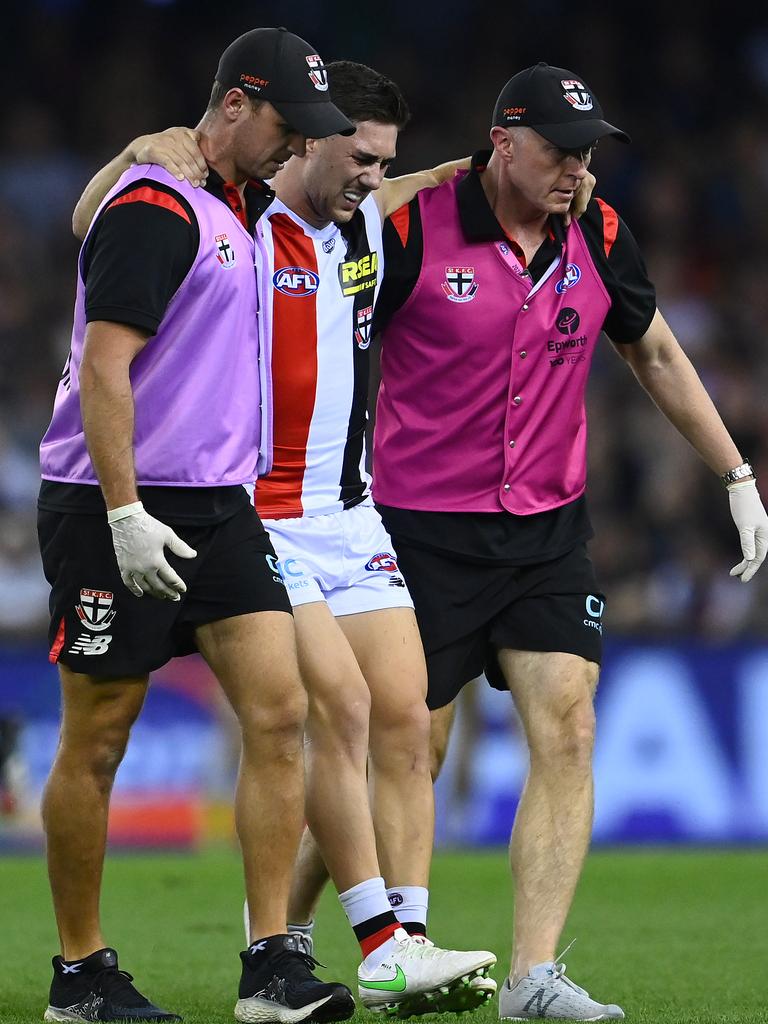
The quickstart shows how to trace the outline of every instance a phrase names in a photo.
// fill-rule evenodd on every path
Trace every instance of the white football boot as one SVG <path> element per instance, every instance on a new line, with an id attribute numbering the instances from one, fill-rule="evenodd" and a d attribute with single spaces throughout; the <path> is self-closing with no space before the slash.
<path id="1" fill-rule="evenodd" d="M 511 987 L 509 978 L 505 979 L 499 995 L 499 1017 L 503 1020 L 524 1020 L 545 1018 L 587 1021 L 604 1021 L 624 1018 L 624 1011 L 616 1004 L 602 1004 L 592 999 L 587 992 L 565 976 L 565 963 L 545 962 L 531 968 L 528 974 Z"/>
<path id="2" fill-rule="evenodd" d="M 374 969 L 366 968 L 364 961 L 358 970 L 358 991 L 360 1000 L 367 1009 L 402 1018 L 429 1013 L 473 1009 L 487 1002 L 495 994 L 496 984 L 487 975 L 496 962 L 496 956 L 488 951 L 457 951 L 441 949 L 422 936 L 412 937 L 401 927 L 394 932 L 394 947 L 380 966 Z"/>

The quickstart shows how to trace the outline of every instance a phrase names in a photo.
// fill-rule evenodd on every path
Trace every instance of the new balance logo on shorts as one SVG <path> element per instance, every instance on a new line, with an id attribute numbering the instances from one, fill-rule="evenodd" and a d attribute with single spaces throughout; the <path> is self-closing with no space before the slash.
<path id="1" fill-rule="evenodd" d="M 88 634 L 81 634 L 74 642 L 67 653 L 71 654 L 98 655 L 107 653 L 110 644 L 113 638 L 112 634 L 104 634 L 96 636 L 92 636 Z"/>

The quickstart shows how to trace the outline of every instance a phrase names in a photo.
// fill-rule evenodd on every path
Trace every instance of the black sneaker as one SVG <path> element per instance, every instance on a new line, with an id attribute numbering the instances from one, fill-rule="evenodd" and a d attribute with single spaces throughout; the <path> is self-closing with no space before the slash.
<path id="1" fill-rule="evenodd" d="M 273 936 L 255 943 L 240 955 L 243 964 L 239 992 L 239 998 L 235 1008 L 235 1019 L 248 1024 L 266 1024 L 271 1021 L 280 1024 L 294 1024 L 301 1021 L 309 1021 L 317 1024 L 345 1020 L 352 1016 L 355 1006 L 351 991 L 340 983 L 322 983 L 311 972 L 319 964 L 313 957 L 302 952 L 295 936 L 286 934 Z"/>
<path id="2" fill-rule="evenodd" d="M 64 961 L 61 956 L 55 956 L 52 961 L 54 973 L 50 991 L 50 1002 L 44 1016 L 44 1021 L 124 1021 L 129 1020 L 182 1021 L 181 1017 L 158 1008 L 141 995 L 132 984 L 132 975 L 119 969 L 117 954 L 114 949 L 104 948 L 79 961 Z"/>

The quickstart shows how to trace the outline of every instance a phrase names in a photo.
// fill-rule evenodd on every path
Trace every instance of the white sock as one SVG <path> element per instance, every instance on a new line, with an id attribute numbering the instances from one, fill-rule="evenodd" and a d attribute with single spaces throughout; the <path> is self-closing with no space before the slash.
<path id="1" fill-rule="evenodd" d="M 424 925 L 425 931 L 427 922 L 429 895 L 429 891 L 426 887 L 418 886 L 397 886 L 386 889 L 389 902 L 399 921 L 406 923 L 418 923 Z"/>
<path id="2" fill-rule="evenodd" d="M 375 877 L 364 881 L 339 894 L 339 898 L 350 924 L 353 928 L 379 915 L 391 913 L 392 909 L 389 902 L 383 878 Z"/>

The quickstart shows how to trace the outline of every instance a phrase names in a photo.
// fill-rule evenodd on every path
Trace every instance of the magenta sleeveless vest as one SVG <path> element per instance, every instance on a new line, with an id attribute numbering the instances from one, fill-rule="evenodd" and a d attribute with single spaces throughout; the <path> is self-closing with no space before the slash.
<path id="1" fill-rule="evenodd" d="M 188 200 L 198 218 L 200 241 L 194 263 L 170 303 L 159 328 L 132 363 L 130 372 L 135 404 L 134 453 L 139 485 L 202 486 L 243 484 L 255 480 L 261 439 L 266 441 L 260 464 L 267 465 L 269 429 L 262 429 L 261 394 L 268 395 L 259 378 L 269 358 L 260 367 L 257 322 L 258 302 L 254 258 L 254 239 L 225 204 L 207 192 L 175 179 L 156 165 L 138 165 L 124 174 L 105 199 L 102 208 L 132 181 L 147 178 L 172 186 Z M 93 484 L 98 483 L 86 447 L 80 410 L 78 378 L 85 332 L 85 285 L 79 276 L 69 369 L 58 385 L 51 423 L 41 445 L 42 478 L 55 481 Z M 226 235 L 232 255 L 225 264 L 218 257 L 217 241 Z"/>
<path id="2" fill-rule="evenodd" d="M 412 293 L 384 331 L 374 447 L 374 498 L 382 504 L 422 511 L 509 512 L 525 515 L 556 508 L 581 496 L 586 484 L 586 423 L 584 393 L 594 347 L 611 303 L 578 225 L 570 225 L 563 250 L 536 285 L 524 274 L 508 245 L 500 241 L 467 242 L 461 229 L 455 192 L 461 174 L 446 184 L 419 193 L 424 243 L 422 270 Z"/>

